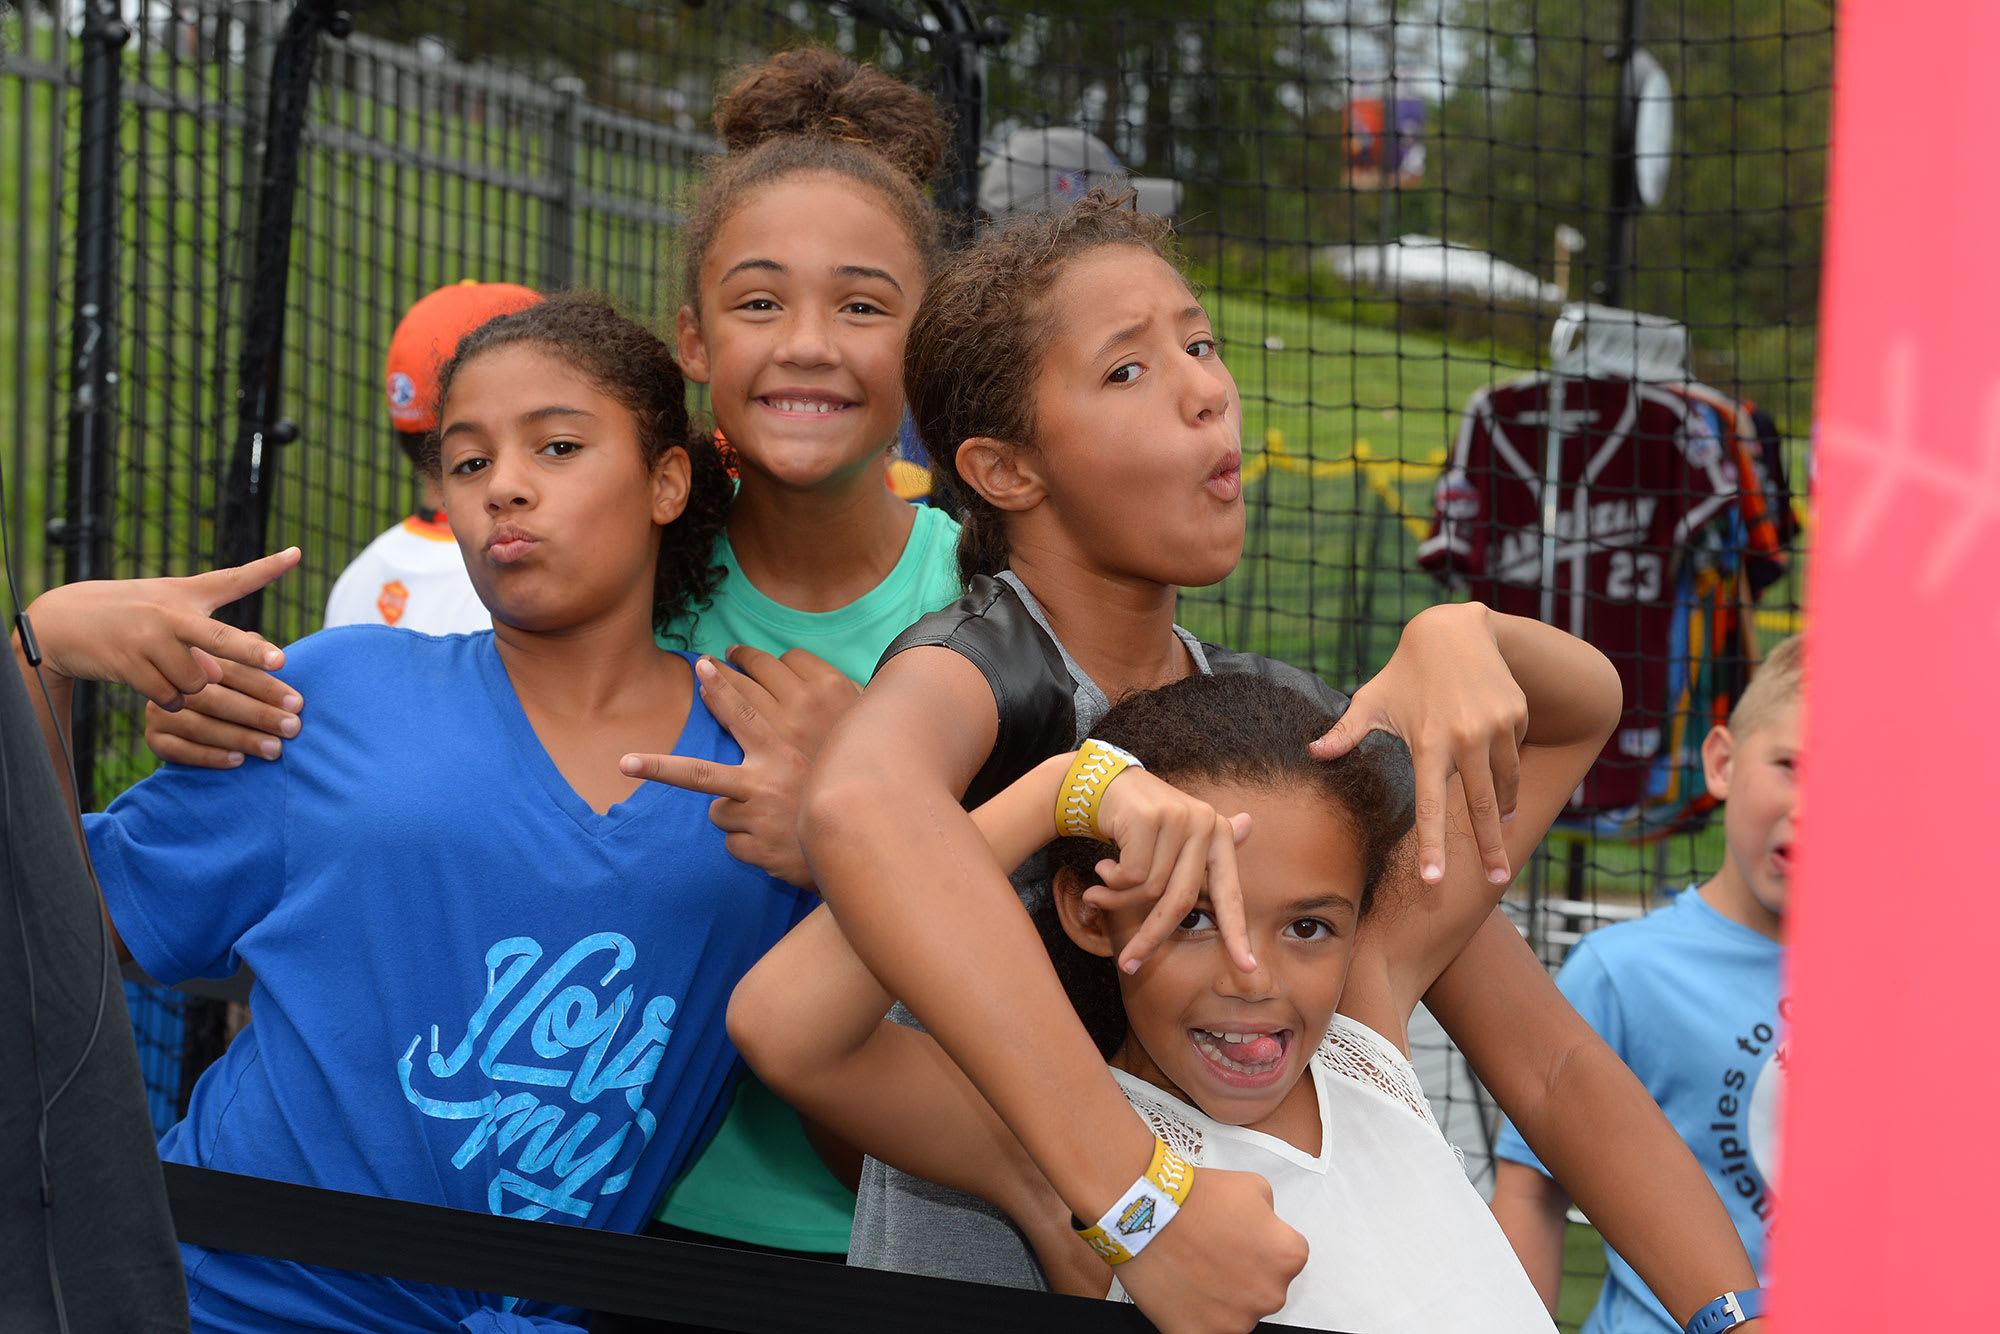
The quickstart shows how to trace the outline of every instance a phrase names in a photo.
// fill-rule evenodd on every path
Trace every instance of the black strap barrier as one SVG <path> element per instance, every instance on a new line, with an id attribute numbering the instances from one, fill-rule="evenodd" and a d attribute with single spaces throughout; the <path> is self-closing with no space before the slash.
<path id="1" fill-rule="evenodd" d="M 735 1334 L 846 1334 L 850 1331 L 934 1331 L 947 1325 L 956 1334 L 1131 1334 L 1153 1328 L 1135 1306 L 890 1272 L 483 1214 L 167 1163 L 163 1165 L 169 1202 L 180 1241 L 201 1246 L 647 1319 Z M 1312 1334 L 1297 1327 L 1258 1325 L 1271 1334 Z"/>

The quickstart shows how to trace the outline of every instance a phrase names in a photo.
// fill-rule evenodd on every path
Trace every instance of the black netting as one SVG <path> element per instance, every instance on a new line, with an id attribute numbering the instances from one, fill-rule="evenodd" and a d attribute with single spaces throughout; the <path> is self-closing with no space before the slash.
<path id="1" fill-rule="evenodd" d="M 381 355 L 400 311 L 433 286 L 459 278 L 598 287 L 663 323 L 679 303 L 672 252 L 682 198 L 712 147 L 706 116 L 716 84 L 738 65 L 800 41 L 828 41 L 947 96 L 988 168 L 1027 130 L 1081 129 L 1099 143 L 1037 188 L 1090 185 L 1111 154 L 1147 204 L 1171 211 L 1243 397 L 1248 539 L 1244 563 L 1222 586 L 1189 594 L 1183 619 L 1206 637 L 1293 660 L 1349 685 L 1381 668 L 1408 616 L 1467 587 L 1579 630 L 1620 656 L 1635 696 L 1602 782 L 1510 893 L 1509 909 L 1552 967 L 1582 934 L 1715 871 L 1724 849 L 1685 751 L 1728 706 L 1748 658 L 1797 626 L 1810 531 L 1805 507 L 1833 20 L 1827 0 L 1199 0 L 1170 4 L 642 3 L 382 5 L 352 16 L 258 0 L 126 0 L 113 108 L 115 181 L 100 492 L 78 492 L 75 333 L 93 220 L 79 209 L 89 155 L 91 26 L 76 2 L 0 9 L 0 274 L 0 404 L 10 533 L 26 593 L 76 573 L 186 573 L 230 550 L 251 513 L 262 545 L 302 544 L 307 558 L 262 604 L 262 628 L 281 642 L 315 630 L 336 572 L 416 497 L 381 403 Z M 1419 1025 L 1420 1066 L 1448 1131 L 1484 1181 L 1496 1115 L 1440 1034 Z M 130 698 L 100 697 L 86 761 L 99 803 L 149 769 Z M 258 181 L 292 177 L 283 303 L 273 306 L 271 206 Z M 1530 494 L 1557 499 L 1527 543 L 1479 526 Z M 1681 463 L 1583 474 L 1631 406 L 1623 449 Z M 262 429 L 255 503 L 238 494 L 250 427 Z M 245 332 L 279 330 L 274 379 Z M 295 149 L 276 141 L 289 104 L 304 115 Z M 1595 1279 L 1569 1285 L 1566 1318 L 1586 1310 Z M 245 423 L 243 393 L 255 381 L 276 391 Z M 1639 325 L 1570 301 L 1659 317 Z M 971 204 L 970 174 L 944 192 Z M 1668 509 L 1686 522 L 1640 532 Z"/>

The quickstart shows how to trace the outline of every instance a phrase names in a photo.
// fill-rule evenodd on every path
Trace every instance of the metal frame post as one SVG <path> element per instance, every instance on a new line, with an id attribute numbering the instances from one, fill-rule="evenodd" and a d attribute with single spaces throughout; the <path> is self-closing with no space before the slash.
<path id="1" fill-rule="evenodd" d="M 351 16 L 328 0 L 300 0 L 286 19 L 273 55 L 257 190 L 256 226 L 250 251 L 237 396 L 238 431 L 224 488 L 217 528 L 217 562 L 223 565 L 239 565 L 264 554 L 276 465 L 275 447 L 296 438 L 296 426 L 278 416 L 293 212 L 298 179 L 299 154 L 321 35 L 344 37 L 352 30 Z M 261 590 L 219 611 L 218 618 L 244 628 L 261 628 Z"/>
<path id="2" fill-rule="evenodd" d="M 938 58 L 939 99 L 952 109 L 952 153 L 945 175 L 935 184 L 937 203 L 959 232 L 953 240 L 969 239 L 977 208 L 979 158 L 986 94 L 985 46 L 1004 39 L 1004 33 L 980 27 L 964 0 L 930 0 L 929 7 L 941 27 L 932 42 Z"/>
<path id="3" fill-rule="evenodd" d="M 65 515 L 50 537 L 64 549 L 64 582 L 107 578 L 111 564 L 112 478 L 116 460 L 116 393 L 117 265 L 121 235 L 119 142 L 122 87 L 121 51 L 131 36 L 113 0 L 88 0 L 84 13 L 77 190 L 77 227 L 71 343 Z M 72 717 L 73 757 L 79 801 L 87 808 L 94 806 L 94 767 L 99 686 L 86 681 L 75 690 Z"/>

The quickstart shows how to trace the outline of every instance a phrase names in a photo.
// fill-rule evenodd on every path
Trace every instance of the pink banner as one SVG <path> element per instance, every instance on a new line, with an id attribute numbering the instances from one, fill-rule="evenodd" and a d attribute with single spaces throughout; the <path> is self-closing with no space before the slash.
<path id="1" fill-rule="evenodd" d="M 2000 753 L 2000 591 L 2000 168 L 2000 5 L 1988 0 L 1850 0 L 1839 7 L 1831 192 L 1818 380 L 1821 463 L 1812 580 L 1805 827 L 1791 921 L 1793 1017 L 1783 1174 L 1775 1239 L 1775 1325 L 1783 1332 L 1994 1329 L 1996 1304 L 1986 1275 L 2000 1206 L 2000 1161 L 1988 1123 L 2000 1097 L 1990 1006 L 2000 965 L 2000 870 L 1986 833 L 1996 826 L 1994 764 Z"/>

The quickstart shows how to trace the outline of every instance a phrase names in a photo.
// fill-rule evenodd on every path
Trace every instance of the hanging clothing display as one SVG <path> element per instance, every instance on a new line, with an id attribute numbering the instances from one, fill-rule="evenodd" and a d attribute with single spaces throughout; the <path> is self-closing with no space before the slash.
<path id="1" fill-rule="evenodd" d="M 1595 644 L 1616 666 L 1626 693 L 1620 723 L 1572 802 L 1570 816 L 1609 831 L 1649 837 L 1683 826 L 1708 808 L 1698 751 L 1710 723 L 1726 718 L 1755 654 L 1747 612 L 1752 596 L 1783 573 L 1790 514 L 1775 430 L 1767 447 L 1751 406 L 1687 378 L 1649 382 L 1642 374 L 1678 371 L 1685 357 L 1623 358 L 1628 374 L 1565 374 L 1559 332 L 1557 370 L 1478 390 L 1465 409 L 1451 457 L 1437 484 L 1430 533 L 1417 552 L 1420 566 L 1498 610 L 1543 620 Z M 1596 344 L 1588 350 L 1602 363 L 1620 361 Z"/>

